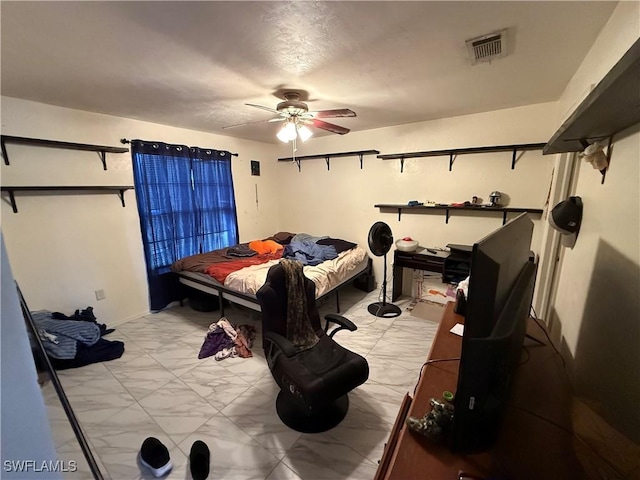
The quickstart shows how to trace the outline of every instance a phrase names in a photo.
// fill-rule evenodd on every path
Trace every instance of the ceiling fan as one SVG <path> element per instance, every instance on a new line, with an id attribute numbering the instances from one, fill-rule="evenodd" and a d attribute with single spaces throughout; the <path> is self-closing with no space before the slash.
<path id="1" fill-rule="evenodd" d="M 251 104 L 244 104 L 246 105 L 268 111 L 279 116 L 271 119 L 226 126 L 222 129 L 232 128 L 252 124 L 270 122 L 285 122 L 282 128 L 277 135 L 279 139 L 285 142 L 296 139 L 299 135 L 302 141 L 306 141 L 312 134 L 311 130 L 306 126 L 308 125 L 334 133 L 342 135 L 348 133 L 350 129 L 321 120 L 323 118 L 356 117 L 356 113 L 349 109 L 338 109 L 315 111 L 309 111 L 307 104 L 300 100 L 300 94 L 297 92 L 287 92 L 283 94 L 284 101 L 277 104 L 275 109 L 261 105 Z"/>

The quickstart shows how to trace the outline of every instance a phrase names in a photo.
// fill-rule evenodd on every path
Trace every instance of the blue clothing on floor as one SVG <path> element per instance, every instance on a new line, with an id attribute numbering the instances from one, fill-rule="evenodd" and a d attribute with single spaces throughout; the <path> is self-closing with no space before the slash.
<path id="1" fill-rule="evenodd" d="M 48 355 L 51 357 L 59 359 L 72 359 L 76 357 L 78 341 L 87 346 L 93 345 L 101 338 L 101 332 L 100 328 L 97 324 L 89 322 L 81 322 L 74 320 L 67 320 L 53 319 L 52 312 L 46 311 L 32 312 L 32 317 L 38 329 L 44 329 L 48 334 L 56 336 L 55 341 L 48 337 L 43 338 L 43 345 Z"/>

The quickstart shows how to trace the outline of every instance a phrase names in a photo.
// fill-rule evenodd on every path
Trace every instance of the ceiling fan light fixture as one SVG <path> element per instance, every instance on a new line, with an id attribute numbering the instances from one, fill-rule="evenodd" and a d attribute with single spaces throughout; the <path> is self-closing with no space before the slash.
<path id="1" fill-rule="evenodd" d="M 302 125 L 298 127 L 298 133 L 302 142 L 306 142 L 312 135 L 313 137 L 313 132 L 307 126 L 303 125 Z"/>
<path id="2" fill-rule="evenodd" d="M 277 134 L 277 138 L 283 142 L 286 143 L 295 139 L 297 135 L 296 125 L 292 122 L 287 122 L 279 131 Z"/>
<path id="3" fill-rule="evenodd" d="M 306 103 L 302 102 L 300 92 L 284 92 L 285 101 L 278 103 L 275 109 L 261 105 L 246 103 L 245 105 L 267 111 L 278 116 L 269 119 L 232 125 L 222 128 L 229 128 L 265 122 L 283 122 L 282 127 L 276 132 L 276 137 L 284 143 L 300 141 L 305 142 L 313 136 L 313 130 L 308 127 L 313 127 L 333 133 L 342 135 L 349 133 L 350 129 L 324 121 L 320 119 L 331 118 L 356 117 L 356 113 L 346 108 L 314 111 L 310 113 Z"/>

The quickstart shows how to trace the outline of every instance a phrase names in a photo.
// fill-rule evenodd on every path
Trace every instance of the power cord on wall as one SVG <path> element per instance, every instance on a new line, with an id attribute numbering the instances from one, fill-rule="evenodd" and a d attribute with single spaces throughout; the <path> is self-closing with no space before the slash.
<path id="1" fill-rule="evenodd" d="M 542 331 L 545 335 L 549 343 L 560 358 L 562 362 L 564 368 L 566 368 L 566 363 L 564 358 L 552 340 L 547 330 L 538 316 L 532 304 L 529 309 L 534 313 L 530 316 Z"/>
<path id="2" fill-rule="evenodd" d="M 389 279 L 390 281 L 389 274 L 388 276 L 385 281 L 386 281 L 387 287 L 387 298 L 384 299 L 385 302 L 390 303 L 392 302 L 392 293 L 389 293 L 389 286 L 390 284 Z M 383 301 L 383 290 L 381 285 L 378 295 L 378 301 L 381 302 Z M 392 281 L 392 273 L 391 275 L 391 283 Z"/>
<path id="3" fill-rule="evenodd" d="M 419 376 L 413 391 L 414 395 L 415 395 L 417 388 L 423 373 L 424 367 L 429 364 L 442 362 L 453 361 L 459 361 L 461 357 L 451 357 L 453 358 L 436 359 L 426 360 L 428 361 L 424 362 L 420 369 L 420 371 Z"/>
<path id="4" fill-rule="evenodd" d="M 378 294 L 378 302 L 385 302 L 390 303 L 392 295 L 391 295 L 388 293 L 387 292 L 386 298 L 383 299 L 383 291 L 381 287 L 380 290 Z"/>

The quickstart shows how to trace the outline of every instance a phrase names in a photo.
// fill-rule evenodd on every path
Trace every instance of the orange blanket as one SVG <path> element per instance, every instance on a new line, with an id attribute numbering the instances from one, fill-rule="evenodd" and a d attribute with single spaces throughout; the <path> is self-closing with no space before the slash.
<path id="1" fill-rule="evenodd" d="M 255 251 L 259 254 L 275 253 L 278 251 L 283 249 L 284 247 L 278 243 L 272 240 L 255 240 L 248 243 L 249 248 Z"/>
<path id="2" fill-rule="evenodd" d="M 223 284 L 228 275 L 236 271 L 249 266 L 265 263 L 271 260 L 276 260 L 281 258 L 283 253 L 282 249 L 274 253 L 259 254 L 252 257 L 241 258 L 239 259 L 226 262 L 212 264 L 205 269 L 205 272 Z"/>

